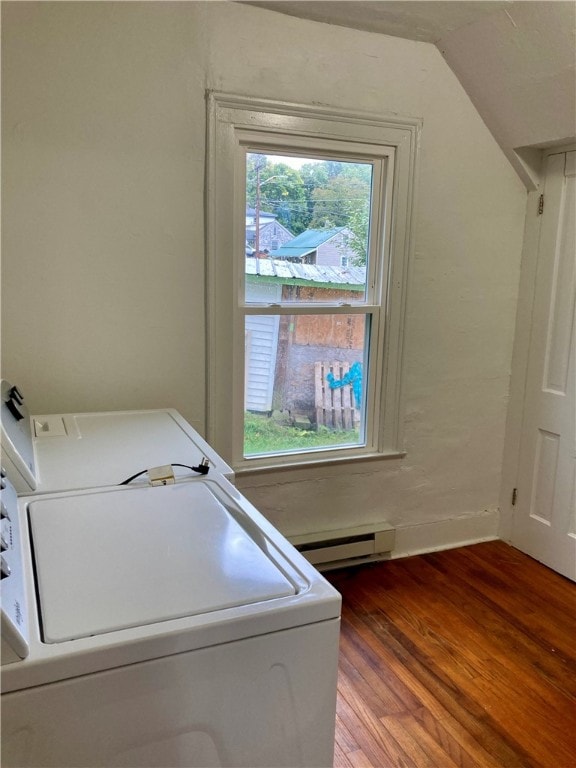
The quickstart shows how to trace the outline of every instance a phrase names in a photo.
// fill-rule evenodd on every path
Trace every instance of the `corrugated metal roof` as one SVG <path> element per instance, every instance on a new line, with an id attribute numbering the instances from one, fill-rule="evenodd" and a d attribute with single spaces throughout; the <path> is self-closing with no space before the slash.
<path id="1" fill-rule="evenodd" d="M 314 250 L 327 241 L 345 229 L 344 227 L 330 229 L 314 230 L 310 229 L 305 231 L 278 249 L 271 252 L 271 256 L 287 258 L 288 257 L 301 257 Z"/>
<path id="2" fill-rule="evenodd" d="M 285 260 L 269 258 L 265 259 L 257 259 L 253 257 L 246 257 L 245 272 L 247 276 L 258 276 L 266 278 L 274 278 L 281 282 L 297 284 L 299 282 L 336 285 L 364 288 L 366 283 L 366 267 L 348 267 L 308 265 L 290 262 Z"/>

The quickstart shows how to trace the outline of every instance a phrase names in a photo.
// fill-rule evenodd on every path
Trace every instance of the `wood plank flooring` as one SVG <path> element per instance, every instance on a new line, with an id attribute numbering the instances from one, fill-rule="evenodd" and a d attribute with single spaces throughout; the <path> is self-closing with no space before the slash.
<path id="1" fill-rule="evenodd" d="M 334 768 L 458 767 L 537 768 L 576 768 L 576 585 L 502 542 L 490 542 L 472 546 L 325 574 L 343 595 L 343 605 Z"/>

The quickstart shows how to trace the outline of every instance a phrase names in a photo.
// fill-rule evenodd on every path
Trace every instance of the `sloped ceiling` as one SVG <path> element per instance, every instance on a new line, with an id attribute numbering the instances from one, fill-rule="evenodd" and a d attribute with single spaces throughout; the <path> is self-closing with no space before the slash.
<path id="1" fill-rule="evenodd" d="M 442 0 L 364 1 L 298 0 L 294 2 L 271 0 L 247 4 L 305 19 L 435 44 L 465 89 L 497 141 L 527 186 L 533 188 L 538 185 L 541 148 L 564 144 L 576 138 L 576 3 L 572 0 L 485 0 L 479 1 Z"/>
<path id="2" fill-rule="evenodd" d="M 386 2 L 355 0 L 297 0 L 293 2 L 285 2 L 281 0 L 256 0 L 247 3 L 301 18 L 419 41 L 435 43 L 448 33 L 511 4 L 506 0 L 490 2 L 479 0 L 467 2 L 419 0 Z"/>

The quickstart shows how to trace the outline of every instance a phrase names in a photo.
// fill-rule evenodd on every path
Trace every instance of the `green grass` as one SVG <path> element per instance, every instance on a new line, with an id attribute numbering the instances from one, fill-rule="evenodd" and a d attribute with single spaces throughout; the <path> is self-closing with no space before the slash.
<path id="1" fill-rule="evenodd" d="M 358 445 L 359 441 L 358 430 L 332 430 L 322 426 L 315 430 L 304 430 L 289 426 L 280 425 L 268 417 L 246 412 L 245 417 L 244 442 L 244 452 L 246 456 L 250 456 L 288 451 L 300 451 L 310 449 L 318 449 L 342 445 Z"/>

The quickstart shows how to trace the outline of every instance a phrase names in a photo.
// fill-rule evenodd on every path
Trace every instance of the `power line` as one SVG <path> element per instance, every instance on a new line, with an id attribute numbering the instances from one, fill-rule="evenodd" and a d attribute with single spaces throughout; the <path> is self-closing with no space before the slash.
<path id="1" fill-rule="evenodd" d="M 312 208 L 319 204 L 323 207 L 335 206 L 339 203 L 345 203 L 362 202 L 367 208 L 369 205 L 369 201 L 367 201 L 362 198 L 343 198 L 341 199 L 336 199 L 313 201 L 308 202 L 306 201 L 292 201 L 263 200 L 262 204 L 268 207 L 285 208 L 304 208 L 308 209 L 310 205 Z"/>

